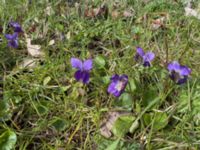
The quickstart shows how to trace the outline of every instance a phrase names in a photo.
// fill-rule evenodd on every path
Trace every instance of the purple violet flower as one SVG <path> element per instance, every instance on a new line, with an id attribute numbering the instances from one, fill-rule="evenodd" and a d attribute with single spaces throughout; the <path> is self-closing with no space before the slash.
<path id="1" fill-rule="evenodd" d="M 10 47 L 17 48 L 18 46 L 18 33 L 14 32 L 16 33 L 10 34 L 5 34 L 5 36 L 8 41 L 8 46 Z"/>
<path id="2" fill-rule="evenodd" d="M 177 61 L 175 61 L 171 62 L 168 66 L 168 69 L 170 73 L 170 77 L 174 82 L 178 84 L 182 84 L 186 82 L 188 77 L 191 73 L 191 69 L 186 66 L 184 66 L 180 65 Z"/>
<path id="3" fill-rule="evenodd" d="M 80 59 L 76 58 L 71 58 L 71 63 L 72 67 L 77 69 L 77 70 L 74 75 L 74 76 L 77 81 L 81 81 L 85 84 L 89 83 L 90 74 L 89 73 L 92 68 L 92 59 L 84 60 L 86 61 L 81 61 Z"/>
<path id="4" fill-rule="evenodd" d="M 18 32 L 23 32 L 23 31 L 19 23 L 15 22 L 11 22 L 8 24 L 14 28 L 14 32 L 20 33 Z"/>
<path id="5" fill-rule="evenodd" d="M 151 61 L 155 58 L 155 54 L 152 52 L 147 52 L 145 53 L 141 47 L 137 47 L 137 52 L 135 56 L 135 60 L 141 62 L 142 63 L 144 67 L 150 67 L 151 63 Z"/>
<path id="6" fill-rule="evenodd" d="M 122 94 L 125 89 L 126 86 L 128 82 L 128 76 L 126 75 L 122 75 L 120 76 L 116 74 L 111 77 L 111 82 L 107 90 L 107 92 L 112 94 L 116 97 L 118 97 Z"/>

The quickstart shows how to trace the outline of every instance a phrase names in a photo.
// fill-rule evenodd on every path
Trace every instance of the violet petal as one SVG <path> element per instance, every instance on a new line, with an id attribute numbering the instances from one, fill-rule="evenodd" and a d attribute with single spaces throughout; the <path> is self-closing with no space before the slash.
<path id="1" fill-rule="evenodd" d="M 77 69 L 82 70 L 82 66 L 83 64 L 81 60 L 76 58 L 71 58 L 71 63 L 72 67 Z"/>
<path id="2" fill-rule="evenodd" d="M 179 71 L 180 67 L 180 64 L 176 61 L 171 62 L 173 63 L 168 64 L 168 67 L 167 67 L 170 72 L 175 71 L 177 71 L 175 72 Z"/>
<path id="3" fill-rule="evenodd" d="M 89 80 L 90 76 L 89 72 L 83 71 L 82 74 L 82 79 L 83 83 L 87 84 L 88 82 L 89 84 Z"/>
<path id="4" fill-rule="evenodd" d="M 84 70 L 88 71 L 92 69 L 92 65 L 93 65 L 92 59 L 87 59 L 89 60 L 85 60 L 83 63 L 83 70 Z"/>
<path id="5" fill-rule="evenodd" d="M 81 70 L 77 70 L 74 75 L 75 79 L 78 81 L 80 81 L 82 78 L 82 71 Z"/>
<path id="6" fill-rule="evenodd" d="M 139 54 L 142 58 L 145 54 L 142 48 L 141 47 L 137 47 L 136 50 L 137 50 L 137 54 Z"/>
<path id="7" fill-rule="evenodd" d="M 147 52 L 143 57 L 144 63 L 145 61 L 150 62 L 155 58 L 155 54 L 152 52 Z"/>

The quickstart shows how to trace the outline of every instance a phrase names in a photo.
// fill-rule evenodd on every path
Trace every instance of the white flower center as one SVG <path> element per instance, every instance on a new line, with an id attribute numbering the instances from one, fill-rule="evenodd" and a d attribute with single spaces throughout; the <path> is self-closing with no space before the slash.
<path id="1" fill-rule="evenodd" d="M 121 91 L 123 89 L 124 85 L 122 81 L 118 81 L 117 85 L 114 87 L 119 91 Z"/>

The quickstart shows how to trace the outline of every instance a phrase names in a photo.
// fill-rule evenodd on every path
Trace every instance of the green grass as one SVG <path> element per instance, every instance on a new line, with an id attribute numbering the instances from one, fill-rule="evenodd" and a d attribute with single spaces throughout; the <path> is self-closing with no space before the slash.
<path id="1" fill-rule="evenodd" d="M 117 149 L 129 150 L 136 149 L 162 150 L 175 149 L 200 149 L 199 123 L 200 119 L 199 64 L 200 56 L 199 45 L 200 37 L 199 33 L 200 25 L 196 18 L 184 16 L 184 6 L 181 1 L 167 0 L 155 0 L 147 2 L 136 0 L 120 0 L 116 9 L 119 13 L 132 7 L 135 16 L 128 18 L 122 16 L 116 19 L 112 18 L 111 14 L 114 2 L 110 0 L 106 2 L 109 12 L 107 17 L 91 18 L 84 17 L 84 12 L 88 6 L 99 7 L 103 2 L 98 0 L 86 2 L 80 1 L 78 9 L 75 3 L 62 0 L 58 1 L 34 1 L 30 3 L 26 0 L 0 0 L 0 24 L 4 29 L 1 35 L 3 41 L 0 45 L 0 88 L 0 100 L 0 119 L 0 131 L 7 130 L 13 131 L 17 136 L 17 141 L 13 149 L 26 150 L 46 150 L 83 149 L 88 150 L 98 149 L 102 150 L 117 143 Z M 118 141 L 116 136 L 107 139 L 100 135 L 100 126 L 107 113 L 114 110 L 120 110 L 131 111 L 139 123 L 134 132 L 126 134 Z M 24 35 L 19 36 L 20 46 L 16 49 L 8 48 L 3 33 L 11 32 L 7 26 L 10 20 L 16 20 L 21 24 L 25 33 L 31 37 L 33 44 L 38 44 L 45 53 L 44 57 L 39 58 L 38 65 L 33 69 L 26 68 L 20 69 L 19 65 L 24 58 L 32 58 L 28 55 Z M 91 79 L 89 85 L 84 85 L 74 80 L 74 70 L 71 66 L 70 61 L 71 56 L 83 59 L 100 57 L 103 65 L 96 60 L 91 75 Z M 175 85 L 169 78 L 166 68 L 167 62 L 178 60 L 192 69 L 191 76 L 186 84 L 179 86 Z M 106 93 L 110 78 L 115 73 L 129 75 L 129 83 L 124 95 L 118 99 Z M 137 45 L 142 47 L 146 51 L 151 50 L 156 54 L 156 58 L 153 62 L 153 67 L 145 68 L 137 64 L 133 59 Z M 153 30 L 151 26 L 152 20 L 160 17 L 164 13 L 169 17 L 165 24 L 166 28 Z M 48 5 L 53 10 L 49 16 L 45 12 Z M 47 45 L 52 38 L 56 41 L 54 45 Z"/>

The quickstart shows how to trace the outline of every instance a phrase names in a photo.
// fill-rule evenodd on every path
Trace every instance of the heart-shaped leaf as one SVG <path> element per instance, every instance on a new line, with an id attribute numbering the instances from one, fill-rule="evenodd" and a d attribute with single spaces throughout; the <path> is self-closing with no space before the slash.
<path id="1" fill-rule="evenodd" d="M 2 132 L 0 136 L 0 149 L 3 150 L 9 150 L 13 149 L 15 144 L 17 140 L 17 136 L 16 135 L 13 131 L 7 130 L 6 130 Z"/>
<path id="2" fill-rule="evenodd" d="M 135 119 L 136 118 L 132 115 L 122 115 L 124 116 L 120 116 L 115 122 L 112 129 L 113 134 L 119 137 L 123 137 L 125 134 L 129 132 L 129 128 L 130 128 L 132 124 Z"/>

